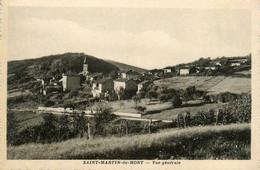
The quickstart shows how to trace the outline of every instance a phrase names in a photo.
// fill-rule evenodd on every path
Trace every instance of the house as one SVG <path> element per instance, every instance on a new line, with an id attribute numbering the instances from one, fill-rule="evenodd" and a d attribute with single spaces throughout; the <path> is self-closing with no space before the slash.
<path id="1" fill-rule="evenodd" d="M 92 82 L 96 80 L 100 79 L 104 76 L 103 75 L 102 73 L 94 73 L 90 74 L 86 76 L 86 80 L 90 80 L 88 81 Z"/>
<path id="2" fill-rule="evenodd" d="M 130 71 L 125 71 L 121 73 L 122 78 L 131 79 L 131 78 L 134 79 L 138 79 L 143 75 L 133 70 L 128 70 Z"/>
<path id="3" fill-rule="evenodd" d="M 207 70 L 216 70 L 216 65 L 214 64 L 209 64 L 204 67 L 206 71 Z"/>
<path id="4" fill-rule="evenodd" d="M 170 68 L 166 68 L 162 71 L 166 74 L 167 73 L 171 73 L 172 71 L 172 69 Z"/>
<path id="5" fill-rule="evenodd" d="M 137 83 L 132 79 L 121 78 L 114 80 L 114 89 L 116 93 L 117 91 L 117 94 L 120 90 L 122 88 L 127 91 L 137 91 Z"/>
<path id="6" fill-rule="evenodd" d="M 189 68 L 180 68 L 179 71 L 180 76 L 181 75 L 185 75 L 189 74 Z"/>
<path id="7" fill-rule="evenodd" d="M 76 75 L 69 75 L 63 74 L 62 79 L 59 81 L 62 82 L 63 90 L 64 91 L 69 91 L 78 89 L 80 86 L 80 77 Z"/>
<path id="8" fill-rule="evenodd" d="M 149 81 L 144 81 L 138 84 L 138 88 L 137 93 L 138 93 L 142 90 L 146 90 L 149 84 L 150 86 L 151 82 Z"/>
<path id="9" fill-rule="evenodd" d="M 112 79 L 110 78 L 103 78 L 98 80 L 94 82 L 93 81 L 92 91 L 93 97 L 98 97 L 105 96 L 106 93 L 111 92 L 114 88 L 114 83 Z"/>
<path id="10" fill-rule="evenodd" d="M 233 62 L 229 64 L 231 65 L 229 66 L 240 66 L 242 64 L 239 62 Z"/>

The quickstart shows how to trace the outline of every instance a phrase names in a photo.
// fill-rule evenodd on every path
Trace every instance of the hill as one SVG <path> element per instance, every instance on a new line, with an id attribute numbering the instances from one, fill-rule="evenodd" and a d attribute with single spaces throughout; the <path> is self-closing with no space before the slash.
<path id="1" fill-rule="evenodd" d="M 212 126 L 196 127 L 179 130 L 173 129 L 169 129 L 162 131 L 159 133 L 121 137 L 99 138 L 91 140 L 81 139 L 73 139 L 61 142 L 46 144 L 28 144 L 17 146 L 9 146 L 7 149 L 7 155 L 8 159 L 97 159 L 95 158 L 104 159 L 198 159 L 250 159 L 250 124 L 232 124 L 230 125 Z"/>
<path id="2" fill-rule="evenodd" d="M 107 74 L 113 71 L 118 71 L 122 68 L 124 64 L 113 62 L 112 61 L 108 62 L 83 53 L 66 53 L 64 54 L 60 54 L 42 57 L 41 58 L 12 61 L 8 62 L 8 89 L 13 89 L 18 87 L 12 87 L 19 84 L 27 83 L 38 78 L 42 78 L 55 76 L 59 75 L 59 76 L 63 73 L 69 72 L 74 73 L 79 73 L 83 70 L 83 66 L 84 58 L 87 57 L 89 68 L 89 73 L 101 72 Z M 123 68 L 130 68 L 141 71 L 143 69 L 127 65 Z"/>
<path id="3" fill-rule="evenodd" d="M 145 69 L 129 65 L 122 63 L 109 60 L 106 60 L 107 62 L 112 64 L 116 66 L 121 70 L 119 71 L 128 70 L 133 70 L 139 73 L 142 73 L 148 71 Z"/>

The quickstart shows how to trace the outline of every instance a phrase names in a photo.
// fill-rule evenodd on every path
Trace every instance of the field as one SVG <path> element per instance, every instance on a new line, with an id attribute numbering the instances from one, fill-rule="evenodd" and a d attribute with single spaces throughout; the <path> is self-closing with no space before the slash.
<path id="1" fill-rule="evenodd" d="M 137 111 L 135 109 L 136 104 L 135 103 L 133 100 L 121 100 L 119 101 L 115 101 L 109 102 L 109 104 L 108 105 L 112 107 L 114 111 L 119 111 L 129 113 L 137 113 Z M 152 104 L 149 101 L 149 99 L 143 99 L 136 105 L 140 106 L 144 106 L 148 109 L 146 111 L 147 113 L 152 112 L 159 112 L 163 110 L 166 110 L 172 108 L 172 104 L 169 102 L 163 103 L 159 103 L 161 102 L 157 101 Z"/>
<path id="2" fill-rule="evenodd" d="M 43 119 L 42 115 L 40 115 L 34 112 L 28 111 L 12 111 L 8 110 L 7 114 L 12 114 L 14 115 L 13 122 L 14 120 L 17 124 L 17 127 L 14 128 L 17 128 L 18 132 L 22 131 L 22 130 L 27 128 L 28 127 L 32 127 L 41 124 L 41 123 L 43 120 Z"/>
<path id="3" fill-rule="evenodd" d="M 173 107 L 160 111 L 162 112 L 151 112 L 143 116 L 145 118 L 153 119 L 168 120 L 173 120 L 175 117 L 176 119 L 177 114 L 185 111 L 189 111 L 191 114 L 192 115 L 196 114 L 199 111 L 203 111 L 207 112 L 211 109 L 218 109 L 222 105 L 221 103 L 217 103 L 201 104 L 196 104 L 192 105 L 191 103 L 186 105 L 190 105 L 190 106 L 178 108 L 171 108 Z M 170 102 L 167 103 L 171 104 Z"/>
<path id="4" fill-rule="evenodd" d="M 28 144 L 12 147 L 11 145 L 7 149 L 7 155 L 8 159 L 97 159 L 95 158 L 104 159 L 250 159 L 250 138 L 250 124 L 230 124 L 232 125 L 213 126 L 197 127 L 179 130 L 173 129 L 168 129 L 158 133 L 142 135 L 127 136 L 123 137 L 99 138 L 90 140 L 82 139 L 76 139 L 68 140 L 63 142 L 47 144 Z"/>
<path id="5" fill-rule="evenodd" d="M 251 91 L 251 79 L 247 78 L 236 78 L 228 77 L 226 78 L 218 84 L 217 85 L 212 87 L 213 88 L 208 89 L 209 94 L 217 94 L 223 92 L 228 92 L 237 94 L 246 93 L 250 93 Z"/>
<path id="6" fill-rule="evenodd" d="M 199 77 L 175 77 L 169 78 L 162 80 L 155 81 L 154 84 L 160 86 L 165 86 L 169 88 L 181 89 L 185 89 L 190 86 L 194 86 L 199 90 L 207 91 L 215 94 L 223 92 L 240 93 L 247 93 L 251 91 L 251 79 L 249 78 L 243 78 L 229 77 L 219 76 L 215 77 L 211 76 L 201 76 Z"/>

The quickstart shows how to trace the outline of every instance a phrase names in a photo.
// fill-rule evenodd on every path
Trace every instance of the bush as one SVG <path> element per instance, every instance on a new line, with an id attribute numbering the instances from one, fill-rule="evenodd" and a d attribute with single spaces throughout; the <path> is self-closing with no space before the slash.
<path id="1" fill-rule="evenodd" d="M 147 107 L 140 106 L 136 107 L 136 110 L 142 112 L 143 112 L 147 109 L 145 108 Z"/>
<path id="2" fill-rule="evenodd" d="M 177 108 L 181 106 L 182 105 L 182 101 L 179 95 L 175 95 L 172 99 L 172 104 L 174 108 Z"/>
<path id="3" fill-rule="evenodd" d="M 55 105 L 55 102 L 51 100 L 47 100 L 49 101 L 46 101 L 44 105 L 46 106 L 44 107 L 50 107 Z"/>

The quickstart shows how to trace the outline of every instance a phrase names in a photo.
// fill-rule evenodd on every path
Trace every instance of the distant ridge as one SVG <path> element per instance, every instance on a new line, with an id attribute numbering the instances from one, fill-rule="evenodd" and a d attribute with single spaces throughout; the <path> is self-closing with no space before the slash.
<path id="1" fill-rule="evenodd" d="M 88 71 L 91 73 L 97 73 L 97 72 L 101 73 L 108 74 L 113 71 L 119 71 L 123 69 L 128 69 L 126 70 L 132 69 L 138 72 L 143 72 L 147 70 L 136 67 L 116 62 L 112 61 L 108 61 L 96 58 L 96 57 L 82 53 L 63 53 L 65 54 L 60 54 L 41 57 L 40 58 L 30 59 L 11 61 L 8 62 L 8 85 L 9 89 L 12 85 L 18 86 L 24 83 L 26 83 L 36 79 L 56 76 L 60 76 L 64 73 L 68 73 L 68 72 L 77 74 L 82 72 L 84 59 L 86 56 L 88 65 Z"/>
<path id="2" fill-rule="evenodd" d="M 120 69 L 120 71 L 134 70 L 135 71 L 139 73 L 143 73 L 147 71 L 146 69 L 141 68 L 137 67 L 122 63 L 110 60 L 104 60 L 106 61 L 111 64 L 112 64 Z"/>

